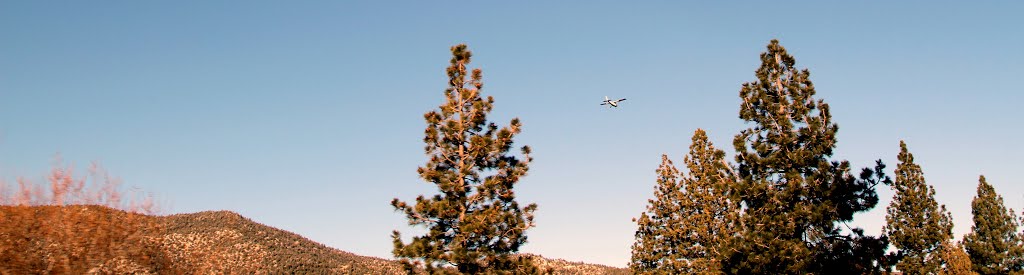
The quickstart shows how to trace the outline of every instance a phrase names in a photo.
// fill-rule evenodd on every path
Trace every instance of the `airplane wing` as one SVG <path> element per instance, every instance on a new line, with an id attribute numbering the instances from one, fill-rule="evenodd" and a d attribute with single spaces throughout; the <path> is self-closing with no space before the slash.
<path id="1" fill-rule="evenodd" d="M 623 99 L 619 99 L 618 101 L 624 101 L 627 99 L 625 98 L 621 98 Z"/>

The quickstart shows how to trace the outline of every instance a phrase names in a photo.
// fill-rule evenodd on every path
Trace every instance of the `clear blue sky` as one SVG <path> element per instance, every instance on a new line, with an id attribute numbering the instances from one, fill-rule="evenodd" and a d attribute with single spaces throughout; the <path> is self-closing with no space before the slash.
<path id="1" fill-rule="evenodd" d="M 451 1 L 306 1 L 301 3 L 273 1 L 0 1 L 0 176 L 9 182 L 19 175 L 40 181 L 56 152 L 80 168 L 96 160 L 128 184 L 155 193 L 173 213 L 226 209 L 341 249 L 364 255 L 390 257 L 390 230 L 414 233 L 388 203 L 394 197 L 406 200 L 435 191 L 414 172 L 427 160 L 422 151 L 423 113 L 441 104 L 450 45 L 466 42 L 475 55 L 473 66 L 484 69 L 485 94 L 497 98 L 491 118 L 503 126 L 513 117 L 521 117 L 525 128 L 516 143 L 534 147 L 535 161 L 517 188 L 520 202 L 538 202 L 537 222 L 523 251 L 571 260 L 622 266 L 628 262 L 636 218 L 651 197 L 660 154 L 667 153 L 680 164 L 695 128 L 705 128 L 716 145 L 732 154 L 731 138 L 746 125 L 737 118 L 740 84 L 753 80 L 759 54 L 771 38 L 778 38 L 802 67 L 809 68 L 819 96 L 830 104 L 840 129 L 837 155 L 863 168 L 879 157 L 895 168 L 899 139 L 906 140 L 941 202 L 952 211 L 958 236 L 970 230 L 970 206 L 979 174 L 984 174 L 1012 209 L 1024 207 L 1021 149 L 1024 65 L 1024 6 L 1019 2 L 934 3 L 930 1 L 802 3 L 798 2 L 720 3 L 661 1 L 628 4 L 617 1 L 466 3 Z M 874 211 L 857 216 L 857 223 L 877 235 L 892 192 L 881 187 L 882 201 Z M 605 95 L 630 99 L 612 111 L 597 105 Z"/>

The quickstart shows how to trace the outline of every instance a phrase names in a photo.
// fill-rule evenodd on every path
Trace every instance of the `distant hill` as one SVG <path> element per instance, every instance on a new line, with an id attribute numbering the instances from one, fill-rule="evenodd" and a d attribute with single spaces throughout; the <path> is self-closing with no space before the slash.
<path id="1" fill-rule="evenodd" d="M 166 230 L 163 243 L 173 259 L 195 269 L 215 272 L 262 273 L 278 274 L 287 273 L 312 274 L 321 273 L 344 274 L 401 274 L 401 266 L 393 261 L 373 257 L 361 256 L 329 247 L 293 233 L 257 223 L 236 213 L 227 211 L 207 211 L 197 213 L 172 215 L 161 218 Z"/>
<path id="2" fill-rule="evenodd" d="M 322 274 L 402 274 L 401 266 L 397 262 L 374 257 L 362 256 L 326 246 L 293 233 L 257 223 L 236 213 L 227 211 L 212 211 L 164 216 L 143 216 L 100 206 L 76 206 L 56 207 L 50 206 L 22 207 L 2 206 L 0 210 L 0 258 L 0 274 L 43 273 L 84 273 L 89 272 L 112 273 L 151 273 Z M 542 268 L 551 270 L 556 274 L 629 274 L 628 269 L 542 258 L 534 255 L 527 255 L 536 258 Z M 67 253 L 70 257 L 56 258 L 51 255 Z M 102 234 L 104 238 L 95 238 L 89 234 Z M 57 229 L 37 230 L 32 227 Z M 19 234 L 28 238 L 18 238 Z"/>
<path id="3" fill-rule="evenodd" d="M 537 262 L 541 269 L 551 269 L 554 274 L 605 274 L 609 275 L 632 274 L 629 269 L 623 268 L 617 268 L 603 265 L 583 263 L 584 262 L 572 262 L 560 259 L 549 259 L 534 255 L 530 255 L 537 258 L 534 259 Z"/>

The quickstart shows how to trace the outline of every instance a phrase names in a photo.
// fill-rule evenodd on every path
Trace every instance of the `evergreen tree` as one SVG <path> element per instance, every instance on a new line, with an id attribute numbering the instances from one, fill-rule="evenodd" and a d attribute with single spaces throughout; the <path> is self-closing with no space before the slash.
<path id="1" fill-rule="evenodd" d="M 745 274 L 848 273 L 860 274 L 880 271 L 887 239 L 865 236 L 860 228 L 851 228 L 851 234 L 844 234 L 841 229 L 849 226 L 837 224 L 851 221 L 855 213 L 871 210 L 878 202 L 875 185 L 889 181 L 882 171 L 885 165 L 878 161 L 874 169 L 863 169 L 859 178 L 852 175 L 848 161 L 829 161 L 836 144 L 837 125 L 831 121 L 829 106 L 821 100 L 814 100 L 815 89 L 809 78 L 809 71 L 795 69 L 795 60 L 775 39 L 760 56 L 762 63 L 756 72 L 757 81 L 744 84 L 740 92 L 742 101 L 739 117 L 745 121 L 754 123 L 753 127 L 743 130 L 734 139 L 739 178 L 734 189 L 745 208 L 738 237 L 731 240 L 724 265 L 727 273 Z"/>
<path id="2" fill-rule="evenodd" d="M 943 267 L 936 273 L 940 275 L 976 275 L 977 273 L 972 270 L 972 264 L 968 255 L 961 244 L 950 241 L 947 241 L 939 248 L 938 255 Z"/>
<path id="3" fill-rule="evenodd" d="M 666 155 L 662 155 L 662 161 L 656 172 L 658 176 L 653 199 L 649 199 L 649 204 L 646 211 L 637 219 L 638 229 L 635 234 L 636 240 L 632 247 L 632 256 L 629 266 L 636 274 L 667 273 L 682 273 L 684 263 L 678 261 L 674 256 L 681 253 L 682 232 L 676 228 L 682 221 L 682 214 L 680 201 L 683 197 L 682 190 L 678 177 L 679 172 L 672 162 Z"/>
<path id="4" fill-rule="evenodd" d="M 689 175 L 683 178 L 685 191 L 682 207 L 684 213 L 682 227 L 686 237 L 682 257 L 689 260 L 688 273 L 715 274 L 721 273 L 721 251 L 725 242 L 735 233 L 736 223 L 739 217 L 739 206 L 731 198 L 731 186 L 736 179 L 732 169 L 725 159 L 725 152 L 715 148 L 706 135 L 704 130 L 698 129 L 693 136 L 689 154 L 685 159 Z"/>
<path id="5" fill-rule="evenodd" d="M 980 176 L 977 191 L 977 195 L 972 201 L 972 212 L 974 225 L 971 230 L 964 238 L 964 245 L 976 272 L 980 274 L 1006 274 L 1012 271 L 1021 271 L 1019 250 L 1021 245 L 1017 230 L 1017 219 L 1012 211 L 1004 207 L 1003 199 L 986 181 L 984 176 Z"/>
<path id="6" fill-rule="evenodd" d="M 657 171 L 659 175 L 654 199 L 649 201 L 648 211 L 640 215 L 630 268 L 636 273 L 681 274 L 721 274 L 720 250 L 724 240 L 733 234 L 735 221 L 738 217 L 738 205 L 730 200 L 728 191 L 735 178 L 725 158 L 725 153 L 715 148 L 708 139 L 704 130 L 699 129 L 694 133 L 689 153 L 685 158 L 689 174 L 680 173 L 666 156 L 662 155 L 662 163 Z"/>
<path id="7" fill-rule="evenodd" d="M 410 271 L 417 265 L 432 273 L 450 273 L 456 271 L 460 273 L 533 273 L 537 271 L 530 258 L 513 255 L 527 239 L 524 231 L 533 226 L 535 203 L 520 208 L 513 191 L 514 184 L 526 174 L 531 160 L 529 147 L 522 146 L 522 159 L 509 154 L 514 136 L 522 131 L 518 118 L 512 120 L 509 126 L 500 128 L 486 118 L 494 103 L 493 97 L 481 98 L 482 74 L 480 68 L 467 75 L 466 65 L 470 63 L 471 53 L 464 44 L 451 47 L 453 57 L 447 70 L 449 87 L 444 92 L 446 101 L 437 109 L 423 115 L 428 125 L 425 131 L 425 152 L 430 158 L 425 166 L 419 167 L 418 172 L 422 179 L 437 186 L 439 193 L 431 197 L 418 196 L 414 205 L 395 199 L 390 204 L 406 215 L 410 225 L 427 227 L 426 235 L 414 237 L 410 243 L 404 244 L 398 231 L 393 232 L 394 254 Z"/>
<path id="8" fill-rule="evenodd" d="M 899 260 L 895 267 L 900 271 L 909 274 L 934 274 L 943 269 L 938 257 L 943 245 L 952 240 L 952 219 L 944 205 L 940 205 L 934 200 L 935 192 L 933 187 L 926 184 L 924 176 L 919 165 L 915 164 L 913 155 L 908 151 L 905 143 L 900 140 L 900 152 L 898 156 L 899 163 L 895 171 L 895 181 L 892 186 L 895 190 L 895 195 L 887 210 L 886 220 L 887 224 L 883 229 L 884 233 L 898 250 Z"/>

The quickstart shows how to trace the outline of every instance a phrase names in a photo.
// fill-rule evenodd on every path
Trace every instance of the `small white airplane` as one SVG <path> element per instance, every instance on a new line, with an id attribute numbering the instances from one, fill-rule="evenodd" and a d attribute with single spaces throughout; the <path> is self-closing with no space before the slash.
<path id="1" fill-rule="evenodd" d="M 618 103 L 626 100 L 626 98 L 622 98 L 617 100 L 612 100 L 607 97 L 609 96 L 605 96 L 604 102 L 599 105 L 607 105 L 610 107 L 608 108 L 614 107 L 618 107 Z"/>

